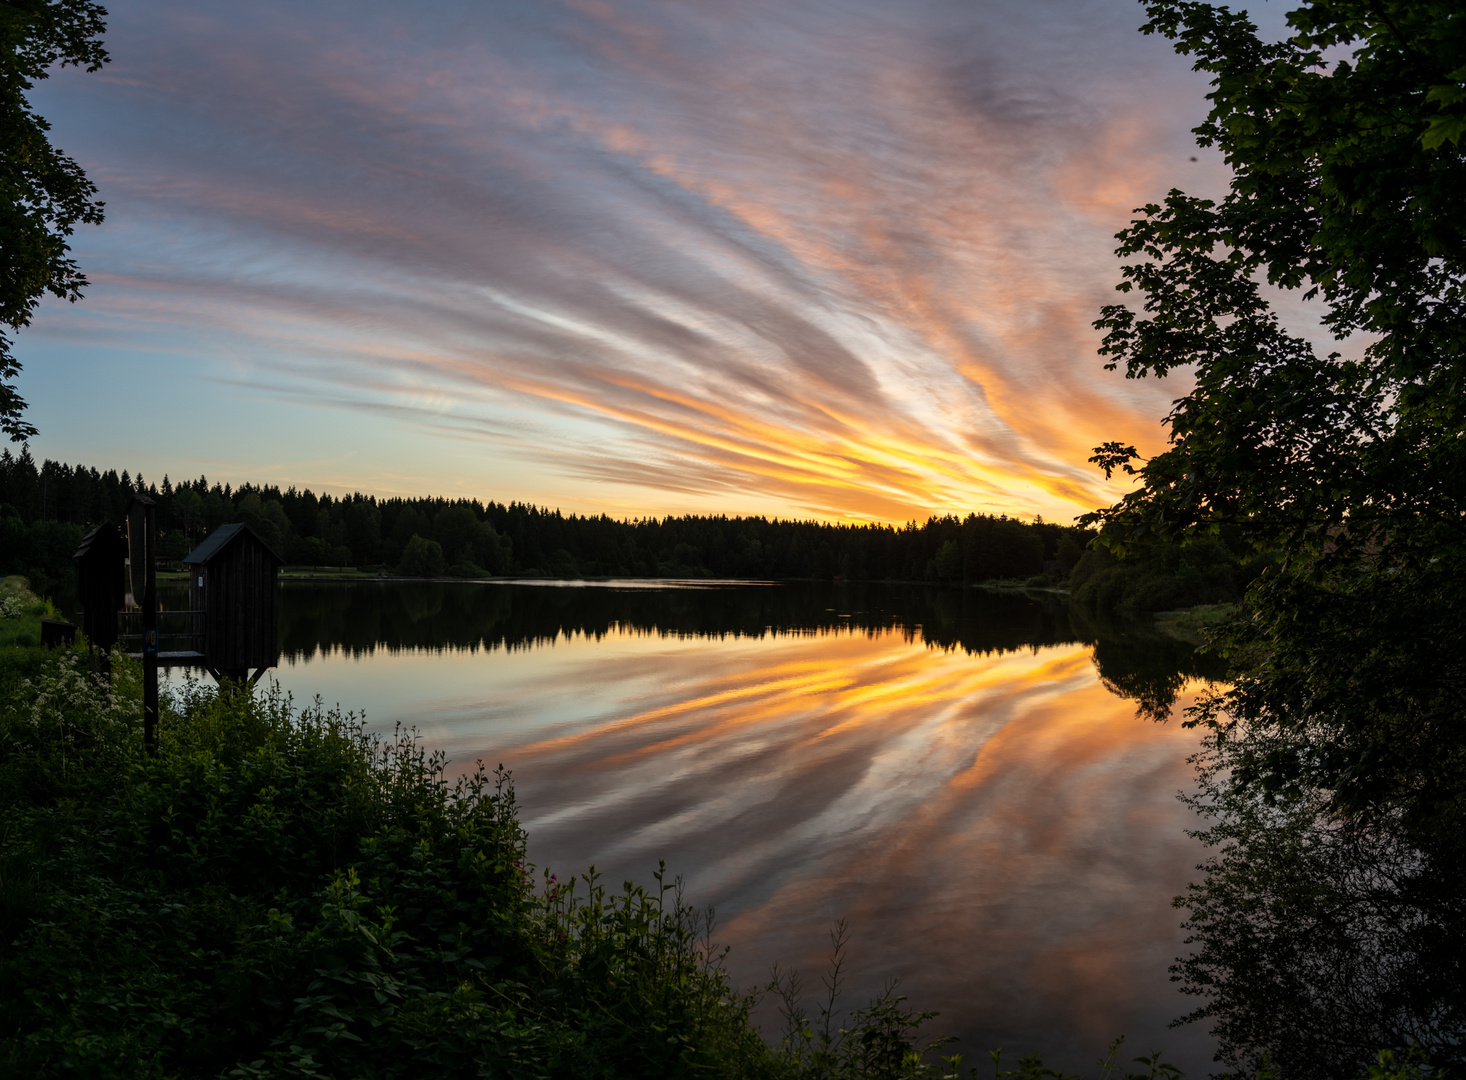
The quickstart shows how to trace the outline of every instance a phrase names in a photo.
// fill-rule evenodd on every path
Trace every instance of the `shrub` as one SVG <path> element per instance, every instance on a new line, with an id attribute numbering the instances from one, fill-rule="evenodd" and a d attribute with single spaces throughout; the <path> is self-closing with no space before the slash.
<path id="1" fill-rule="evenodd" d="M 402 575 L 412 577 L 438 577 L 443 575 L 445 567 L 443 549 L 438 542 L 413 534 L 404 548 L 399 562 L 398 571 Z"/>
<path id="2" fill-rule="evenodd" d="M 536 889 L 506 774 L 476 773 L 449 784 L 441 757 L 428 755 L 406 734 L 380 743 L 353 718 L 317 705 L 296 712 L 286 697 L 186 687 L 165 709 L 156 758 L 141 753 L 136 667 L 118 655 L 111 685 L 83 672 L 73 651 L 51 664 L 4 711 L 0 765 L 7 781 L 28 773 L 32 783 L 6 786 L 1 801 L 0 1072 L 29 1076 L 302 1076 L 533 1075 L 572 1076 L 744 1075 L 770 1060 L 694 917 L 671 887 L 607 894 L 592 872 L 581 893 L 550 878 Z"/>
<path id="3" fill-rule="evenodd" d="M 1238 600 L 1259 567 L 1241 561 L 1217 538 L 1202 538 L 1183 546 L 1158 544 L 1140 549 L 1122 562 L 1106 548 L 1094 547 L 1084 553 L 1070 574 L 1070 594 L 1079 602 L 1099 607 L 1138 611 L 1160 611 Z"/>

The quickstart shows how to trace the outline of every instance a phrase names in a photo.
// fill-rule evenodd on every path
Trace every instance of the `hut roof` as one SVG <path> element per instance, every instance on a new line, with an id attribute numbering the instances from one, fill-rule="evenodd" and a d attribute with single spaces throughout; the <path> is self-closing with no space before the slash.
<path id="1" fill-rule="evenodd" d="M 114 550 L 125 547 L 125 543 L 119 534 L 116 526 L 108 524 L 102 524 L 93 528 L 84 535 L 78 548 L 72 558 L 79 559 L 87 555 L 92 548 L 104 544 Z"/>
<path id="2" fill-rule="evenodd" d="M 247 533 L 277 562 L 283 565 L 285 561 L 275 549 L 249 524 L 240 522 L 222 525 L 215 530 L 191 552 L 182 559 L 184 564 L 201 565 L 207 563 L 238 537 Z"/>

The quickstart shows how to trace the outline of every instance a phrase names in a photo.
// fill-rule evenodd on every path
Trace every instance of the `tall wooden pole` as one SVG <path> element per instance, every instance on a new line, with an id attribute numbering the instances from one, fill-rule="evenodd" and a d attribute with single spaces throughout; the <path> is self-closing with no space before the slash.
<path id="1" fill-rule="evenodd" d="M 155 506 L 150 499 L 139 497 L 138 501 L 143 503 L 145 519 L 145 541 L 144 594 L 142 607 L 143 631 L 143 699 L 145 748 L 150 755 L 157 755 L 158 693 L 158 615 L 156 573 L 156 523 Z"/>

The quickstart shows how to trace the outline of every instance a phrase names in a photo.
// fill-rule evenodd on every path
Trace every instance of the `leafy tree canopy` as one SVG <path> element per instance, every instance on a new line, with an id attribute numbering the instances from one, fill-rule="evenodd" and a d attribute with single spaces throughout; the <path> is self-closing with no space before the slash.
<path id="1" fill-rule="evenodd" d="M 1148 461 L 1120 442 L 1098 447 L 1094 462 L 1138 476 L 1134 492 L 1088 519 L 1134 576 L 1158 541 L 1247 542 L 1265 556 L 1242 613 L 1218 640 L 1239 670 L 1230 690 L 1204 696 L 1190 721 L 1206 725 L 1195 806 L 1213 820 L 1200 836 L 1214 851 L 1184 898 L 1191 955 L 1172 969 L 1185 991 L 1203 999 L 1189 1020 L 1210 1021 L 1221 1059 L 1236 1069 L 1319 1079 L 1362 1071 L 1381 1045 L 1428 1057 L 1432 1069 L 1459 1069 L 1463 1042 L 1461 866 L 1466 862 L 1466 448 L 1466 296 L 1466 213 L 1466 7 L 1457 0 L 1314 0 L 1289 12 L 1285 40 L 1265 41 L 1247 16 L 1210 3 L 1148 2 L 1146 32 L 1164 35 L 1211 77 L 1210 112 L 1196 136 L 1222 153 L 1233 175 L 1219 202 L 1173 190 L 1119 233 L 1124 301 L 1102 309 L 1103 355 L 1134 379 L 1191 367 L 1196 384 L 1173 404 L 1168 448 Z M 1318 303 L 1333 350 L 1286 326 L 1277 303 L 1290 293 Z"/>
<path id="2" fill-rule="evenodd" d="M 12 353 L 10 332 L 28 325 L 40 298 L 47 293 L 74 302 L 87 282 L 69 253 L 68 239 L 77 223 L 100 224 L 103 204 L 95 198 L 97 191 L 77 163 L 50 145 L 48 122 L 33 110 L 25 94 L 56 65 L 76 65 L 95 72 L 109 59 L 99 39 L 105 27 L 105 8 L 88 0 L 5 0 L 0 5 L 0 328 L 0 429 L 17 442 L 35 434 L 35 428 L 21 418 L 25 405 L 13 385 L 21 366 Z"/>
<path id="3" fill-rule="evenodd" d="M 1194 364 L 1197 383 L 1170 414 L 1171 447 L 1139 468 L 1143 487 L 1096 518 L 1123 526 L 1123 534 L 1182 533 L 1199 524 L 1236 523 L 1266 546 L 1316 545 L 1342 527 L 1361 537 L 1377 526 L 1388 530 L 1398 552 L 1409 537 L 1429 547 L 1461 536 L 1463 356 L 1466 351 L 1466 222 L 1459 193 L 1466 190 L 1466 11 L 1452 1 L 1341 0 L 1309 4 L 1288 14 L 1289 38 L 1265 43 L 1245 15 L 1206 3 L 1149 3 L 1147 33 L 1163 33 L 1213 77 L 1210 116 L 1196 132 L 1202 145 L 1219 147 L 1234 172 L 1229 193 L 1219 204 L 1174 190 L 1118 235 L 1125 264 L 1120 291 L 1140 297 L 1141 312 L 1121 303 L 1106 307 L 1096 326 L 1106 331 L 1102 352 L 1134 378 Z M 1309 341 L 1283 328 L 1263 283 L 1324 300 L 1328 330 L 1366 345 L 1361 355 L 1320 354 Z M 1095 456 L 1101 467 L 1133 469 L 1134 449 L 1109 443 Z"/>
<path id="4" fill-rule="evenodd" d="M 1133 379 L 1191 366 L 1196 385 L 1172 407 L 1168 449 L 1147 461 L 1119 442 L 1096 449 L 1096 464 L 1136 474 L 1141 484 L 1118 504 L 1089 516 L 1112 548 L 1229 530 L 1277 559 L 1253 588 L 1250 622 L 1235 633 L 1258 663 L 1232 696 L 1204 715 L 1214 723 L 1241 723 L 1278 741 L 1250 779 L 1280 791 L 1300 783 L 1332 791 L 1338 808 L 1460 804 L 1466 770 L 1460 720 L 1466 646 L 1459 623 L 1466 538 L 1466 295 L 1466 225 L 1460 193 L 1466 190 L 1466 10 L 1455 0 L 1318 0 L 1289 12 L 1285 40 L 1265 41 L 1247 16 L 1214 4 L 1149 2 L 1146 32 L 1163 34 L 1212 77 L 1209 116 L 1196 131 L 1201 145 L 1219 148 L 1232 170 L 1229 192 L 1218 202 L 1173 190 L 1119 233 L 1124 301 L 1102 310 L 1103 355 Z M 1344 344 L 1327 353 L 1282 323 L 1275 300 L 1291 290 L 1322 304 L 1324 327 Z"/>

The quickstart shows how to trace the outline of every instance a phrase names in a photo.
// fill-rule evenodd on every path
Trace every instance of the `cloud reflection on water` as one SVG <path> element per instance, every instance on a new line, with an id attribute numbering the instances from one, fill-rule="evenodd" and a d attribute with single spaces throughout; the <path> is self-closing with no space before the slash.
<path id="1" fill-rule="evenodd" d="M 716 905 L 740 983 L 760 981 L 773 961 L 817 974 L 832 920 L 847 916 L 855 933 L 852 1006 L 899 975 L 919 1006 L 941 1009 L 940 1028 L 959 1034 L 969 1055 L 999 1045 L 1051 1054 L 1069 1068 L 1084 1067 L 1115 1035 L 1126 1034 L 1137 1052 L 1159 1045 L 1190 1071 L 1204 1069 L 1210 1052 L 1200 1032 L 1164 1030 L 1185 1006 L 1167 981 L 1166 966 L 1181 951 L 1178 914 L 1169 907 L 1200 855 L 1183 831 L 1193 823 L 1173 794 L 1191 779 L 1186 761 L 1195 733 L 1137 719 L 1132 705 L 1102 688 L 1087 646 L 1061 645 L 977 656 L 927 647 L 905 631 L 798 633 L 719 642 L 614 632 L 601 639 L 561 638 L 553 647 L 507 652 L 408 653 L 362 665 L 331 657 L 311 665 L 316 689 L 325 670 L 349 662 L 358 691 L 375 670 L 416 687 L 409 719 L 427 717 L 426 737 L 464 768 L 477 757 L 512 767 L 534 861 L 565 876 L 594 863 L 613 884 L 630 877 L 646 883 L 659 858 L 684 879 L 692 902 Z"/>

